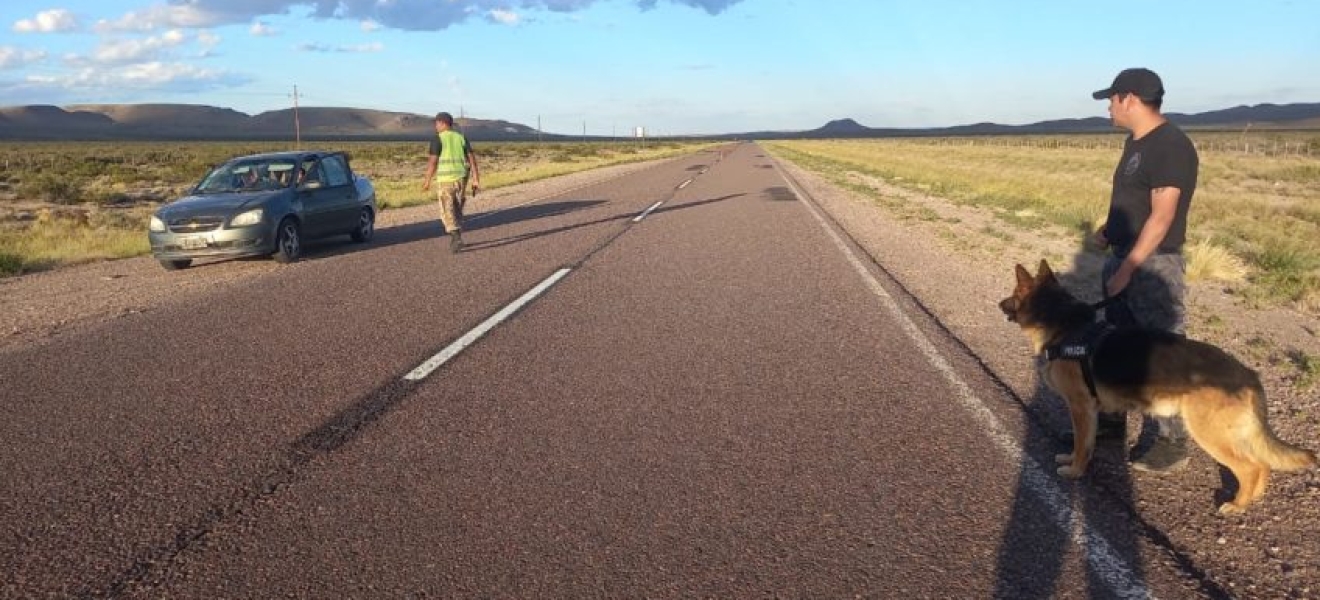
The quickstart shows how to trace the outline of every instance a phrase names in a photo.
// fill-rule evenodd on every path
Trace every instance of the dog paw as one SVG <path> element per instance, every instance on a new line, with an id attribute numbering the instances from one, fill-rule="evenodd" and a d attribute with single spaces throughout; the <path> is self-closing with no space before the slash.
<path id="1" fill-rule="evenodd" d="M 1055 460 L 1056 464 L 1061 465 L 1071 465 L 1073 462 L 1073 454 L 1070 453 L 1066 454 L 1055 454 Z"/>
<path id="2" fill-rule="evenodd" d="M 1218 510 L 1218 514 L 1225 516 L 1241 515 L 1246 512 L 1246 507 L 1240 507 L 1231 503 L 1225 503 L 1220 506 Z"/>
<path id="3" fill-rule="evenodd" d="M 1070 465 L 1058 468 L 1057 473 L 1061 476 L 1071 479 L 1077 479 L 1081 477 L 1083 473 L 1081 470 Z"/>

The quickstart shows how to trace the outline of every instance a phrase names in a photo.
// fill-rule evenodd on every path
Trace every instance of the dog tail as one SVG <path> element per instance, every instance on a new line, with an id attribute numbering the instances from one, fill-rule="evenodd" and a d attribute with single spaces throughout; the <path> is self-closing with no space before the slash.
<path id="1" fill-rule="evenodd" d="M 1266 416 L 1265 394 L 1262 386 L 1258 384 L 1252 389 L 1248 389 L 1247 394 L 1254 396 L 1251 400 L 1259 423 L 1259 430 L 1248 441 L 1249 453 L 1269 465 L 1271 469 L 1283 471 L 1295 471 L 1317 466 L 1318 462 L 1316 454 L 1309 450 L 1295 446 L 1278 438 L 1269 426 Z"/>

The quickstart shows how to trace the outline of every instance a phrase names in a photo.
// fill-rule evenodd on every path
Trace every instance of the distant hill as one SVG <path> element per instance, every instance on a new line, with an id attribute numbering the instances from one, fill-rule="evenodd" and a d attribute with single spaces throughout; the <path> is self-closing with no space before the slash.
<path id="1" fill-rule="evenodd" d="M 407 140 L 424 139 L 434 134 L 433 116 L 355 108 L 305 107 L 294 109 L 270 111 L 251 116 L 231 109 L 200 105 L 174 104 L 81 104 L 64 107 L 48 106 L 17 106 L 0 108 L 0 139 L 51 140 L 166 140 L 193 139 L 240 140 L 293 140 L 296 130 L 302 139 L 312 141 L 320 139 Z M 539 138 L 535 129 L 506 120 L 457 119 L 458 127 L 472 140 L 514 140 Z M 561 136 L 543 134 L 542 138 L 553 139 Z"/>
<path id="2" fill-rule="evenodd" d="M 1107 117 L 1052 120 L 1023 125 L 1004 125 L 992 123 L 981 123 L 935 128 L 876 128 L 864 126 L 849 118 L 831 121 L 814 130 L 746 133 L 740 137 L 756 139 L 926 136 L 1049 134 L 1113 132 L 1115 128 Z M 1194 114 L 1170 113 L 1166 115 L 1172 122 L 1189 129 L 1210 129 L 1241 130 L 1249 125 L 1256 129 L 1320 130 L 1320 103 L 1300 103 L 1287 105 L 1265 104 L 1245 106 Z"/>
<path id="3" fill-rule="evenodd" d="M 250 115 L 230 109 L 203 105 L 173 104 L 81 104 L 62 107 L 43 105 L 0 107 L 0 139 L 36 140 L 292 140 L 295 135 L 295 110 L 285 109 Z M 699 136 L 714 139 L 763 139 L 1090 133 L 1115 131 L 1108 118 L 1093 117 L 1044 121 L 1025 125 L 981 123 L 935 128 L 872 128 L 847 118 L 831 121 L 818 129 L 803 131 L 771 131 Z M 433 116 L 366 109 L 331 107 L 300 107 L 296 112 L 297 133 L 305 140 L 418 140 L 433 135 Z M 1171 120 L 1186 128 L 1240 130 L 1250 125 L 1254 129 L 1320 129 L 1320 103 L 1242 106 L 1194 114 L 1168 113 Z M 470 139 L 496 141 L 581 139 L 577 136 L 541 134 L 529 126 L 501 120 L 459 119 L 459 127 Z"/>

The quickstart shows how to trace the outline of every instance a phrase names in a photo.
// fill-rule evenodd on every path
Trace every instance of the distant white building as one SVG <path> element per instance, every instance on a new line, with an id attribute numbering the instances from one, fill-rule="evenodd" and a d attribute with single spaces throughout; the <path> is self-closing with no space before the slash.
<path id="1" fill-rule="evenodd" d="M 645 128 L 642 126 L 637 126 L 635 129 L 635 138 L 645 138 Z"/>

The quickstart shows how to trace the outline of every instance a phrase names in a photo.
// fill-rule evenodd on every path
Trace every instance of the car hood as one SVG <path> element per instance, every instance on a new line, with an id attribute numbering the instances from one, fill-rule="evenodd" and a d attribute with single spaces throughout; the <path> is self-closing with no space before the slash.
<path id="1" fill-rule="evenodd" d="M 232 193 L 221 193 L 186 196 L 161 207 L 156 213 L 161 217 L 170 219 L 196 215 L 226 215 L 235 214 L 244 210 L 261 206 L 285 192 L 284 190 Z"/>

